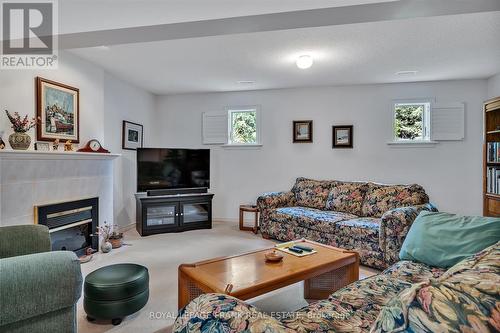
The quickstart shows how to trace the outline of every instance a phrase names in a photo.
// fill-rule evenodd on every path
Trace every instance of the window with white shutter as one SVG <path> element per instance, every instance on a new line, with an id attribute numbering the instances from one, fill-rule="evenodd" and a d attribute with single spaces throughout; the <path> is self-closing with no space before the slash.
<path id="1" fill-rule="evenodd" d="M 436 141 L 445 140 L 463 140 L 465 135 L 464 127 L 465 109 L 464 103 L 453 103 L 443 104 L 439 103 L 432 106 L 431 119 L 431 139 Z"/>
<path id="2" fill-rule="evenodd" d="M 458 140 L 463 140 L 465 135 L 464 132 L 465 125 L 464 121 L 465 115 L 465 110 L 464 103 L 434 103 L 430 100 L 398 100 L 393 103 L 393 141 L 389 144 L 400 144 L 437 143 L 437 141 Z"/>
<path id="3" fill-rule="evenodd" d="M 260 136 L 260 111 L 258 106 L 242 106 L 238 107 L 226 107 L 228 118 L 228 145 L 244 146 L 247 145 L 258 145 L 261 143 Z"/>
<path id="4" fill-rule="evenodd" d="M 431 102 L 428 100 L 417 100 L 409 101 L 398 101 L 393 103 L 393 138 L 394 142 L 405 143 L 423 142 L 430 141 L 430 119 Z"/>
<path id="5" fill-rule="evenodd" d="M 228 122 L 227 113 L 223 112 L 204 112 L 202 122 L 202 136 L 203 144 L 226 144 L 228 141 Z"/>
<path id="6" fill-rule="evenodd" d="M 202 118 L 202 138 L 203 144 L 221 144 L 227 146 L 244 147 L 261 146 L 261 133 L 260 110 L 260 106 L 239 106 L 235 107 L 227 107 L 224 112 L 204 112 Z"/>

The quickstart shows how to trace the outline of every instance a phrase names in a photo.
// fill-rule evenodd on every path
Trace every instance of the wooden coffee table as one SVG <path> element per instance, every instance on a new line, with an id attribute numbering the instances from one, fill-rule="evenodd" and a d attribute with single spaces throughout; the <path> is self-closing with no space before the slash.
<path id="1" fill-rule="evenodd" d="M 359 279 L 359 257 L 358 253 L 337 248 L 306 240 L 302 240 L 304 245 L 314 248 L 317 253 L 303 257 L 299 257 L 282 252 L 284 256 L 283 261 L 276 263 L 267 263 L 263 254 L 274 248 L 269 248 L 234 256 L 213 259 L 191 264 L 183 264 L 179 266 L 178 272 L 179 276 L 178 301 L 179 310 L 195 298 L 204 293 L 223 293 L 242 300 L 246 300 L 304 280 L 304 299 L 325 299 L 333 292 Z"/>

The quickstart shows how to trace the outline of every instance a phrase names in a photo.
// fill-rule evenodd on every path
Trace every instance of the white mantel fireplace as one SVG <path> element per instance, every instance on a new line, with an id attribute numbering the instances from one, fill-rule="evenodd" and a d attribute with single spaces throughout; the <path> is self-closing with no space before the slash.
<path id="1" fill-rule="evenodd" d="M 105 221 L 113 225 L 113 160 L 121 155 L 115 154 L 84 153 L 72 152 L 46 152 L 2 150 L 0 154 L 0 226 L 12 225 L 33 224 L 35 220 L 35 207 L 53 203 L 74 201 L 84 198 L 99 197 L 99 208 L 98 217 L 101 224 Z"/>

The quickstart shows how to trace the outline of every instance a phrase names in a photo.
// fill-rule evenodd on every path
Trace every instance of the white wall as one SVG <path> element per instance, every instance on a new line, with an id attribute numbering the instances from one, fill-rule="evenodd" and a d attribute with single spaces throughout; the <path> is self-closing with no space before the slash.
<path id="1" fill-rule="evenodd" d="M 497 74 L 489 78 L 487 83 L 488 87 L 488 91 L 487 98 L 489 99 L 494 98 L 500 96 L 500 73 L 497 73 Z"/>
<path id="2" fill-rule="evenodd" d="M 60 52 L 59 69 L 40 71 L 22 70 L 0 71 L 0 132 L 4 132 L 2 136 L 9 149 L 8 137 L 12 132 L 9 122 L 3 110 L 7 109 L 12 112 L 18 112 L 22 115 L 27 114 L 34 116 L 36 112 L 35 91 L 35 77 L 39 76 L 80 88 L 80 146 L 84 145 L 89 139 L 95 138 L 99 140 L 104 147 L 115 153 L 122 153 L 123 156 L 114 161 L 113 204 L 107 205 L 114 211 L 104 215 L 108 221 L 123 226 L 131 224 L 135 221 L 135 204 L 133 194 L 135 190 L 135 153 L 121 149 L 121 136 L 122 120 L 128 120 L 143 124 L 145 128 L 145 141 L 150 142 L 153 133 L 150 131 L 152 118 L 155 111 L 153 95 L 111 76 L 101 68 L 86 61 L 68 52 Z M 31 129 L 30 133 L 33 144 L 36 139 L 35 129 Z"/>
<path id="3" fill-rule="evenodd" d="M 486 97 L 487 85 L 486 80 L 456 81 L 335 87 L 182 95 L 158 97 L 158 125 L 162 128 L 158 142 L 162 147 L 212 147 L 211 190 L 215 194 L 214 209 L 214 218 L 237 218 L 239 204 L 254 201 L 261 192 L 291 189 L 295 177 L 302 176 L 321 179 L 365 180 L 392 183 L 418 183 L 424 186 L 431 198 L 441 210 L 466 214 L 481 214 L 482 164 L 482 129 L 481 106 Z M 455 142 L 441 142 L 433 148 L 393 148 L 386 144 L 391 137 L 391 99 L 418 98 L 435 97 L 437 102 L 466 102 L 466 140 Z M 201 112 L 221 110 L 228 105 L 262 105 L 263 129 L 263 147 L 259 149 L 230 149 L 201 145 Z M 332 129 L 333 124 L 342 125 L 354 124 L 354 149 L 338 150 L 331 149 Z M 292 120 L 308 120 L 314 120 L 314 144 L 292 144 Z"/>
<path id="4" fill-rule="evenodd" d="M 153 95 L 141 89 L 134 87 L 129 84 L 119 80 L 107 73 L 104 74 L 104 119 L 105 127 L 104 136 L 107 147 L 111 150 L 122 154 L 121 158 L 114 163 L 114 209 L 115 223 L 121 226 L 125 226 L 135 222 L 135 199 L 134 194 L 136 191 L 136 151 L 122 150 L 122 121 L 125 120 L 143 125 L 144 133 L 144 145 L 152 145 L 154 136 L 153 128 L 155 105 L 155 99 Z"/>

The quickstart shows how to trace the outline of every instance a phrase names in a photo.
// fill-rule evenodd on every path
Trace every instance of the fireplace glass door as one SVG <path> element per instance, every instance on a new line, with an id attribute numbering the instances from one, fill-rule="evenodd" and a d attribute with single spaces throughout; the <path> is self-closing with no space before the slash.
<path id="1" fill-rule="evenodd" d="M 84 249 L 92 245 L 91 240 L 91 234 L 90 230 L 91 226 L 91 223 L 86 223 L 84 224 L 78 225 L 71 227 L 55 232 L 51 232 L 50 234 L 52 246 L 52 251 L 75 251 L 79 250 Z"/>

